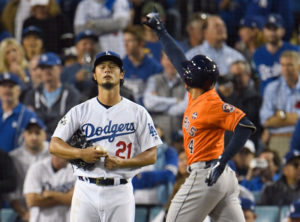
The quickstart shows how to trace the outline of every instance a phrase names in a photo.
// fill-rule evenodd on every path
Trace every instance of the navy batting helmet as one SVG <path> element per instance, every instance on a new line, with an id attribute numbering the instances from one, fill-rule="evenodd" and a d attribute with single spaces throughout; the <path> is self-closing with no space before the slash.
<path id="1" fill-rule="evenodd" d="M 183 67 L 184 73 L 183 72 L 185 82 L 189 87 L 196 88 L 201 88 L 205 90 L 209 90 L 212 84 L 216 82 L 219 75 L 219 72 L 216 63 L 208 57 L 203 55 L 195 55 L 190 61 L 186 61 L 183 63 Z"/>

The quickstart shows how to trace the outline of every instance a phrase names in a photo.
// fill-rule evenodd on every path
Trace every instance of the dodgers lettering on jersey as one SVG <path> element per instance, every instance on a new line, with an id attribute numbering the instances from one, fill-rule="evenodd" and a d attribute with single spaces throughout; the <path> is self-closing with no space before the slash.
<path id="1" fill-rule="evenodd" d="M 91 142 L 96 142 L 104 139 L 108 139 L 109 143 L 114 141 L 116 137 L 133 133 L 136 131 L 135 127 L 133 122 L 129 123 L 112 124 L 112 121 L 109 121 L 109 124 L 103 127 L 99 126 L 100 127 L 95 127 L 94 125 L 90 123 L 84 124 L 81 128 L 84 134 L 86 135 L 87 139 L 93 141 Z"/>
<path id="2" fill-rule="evenodd" d="M 131 158 L 148 149 L 161 144 L 162 143 L 157 133 L 152 120 L 145 108 L 124 98 L 117 104 L 107 109 L 99 103 L 98 99 L 96 97 L 87 101 L 72 108 L 60 121 L 52 137 L 58 137 L 65 141 L 69 139 L 77 129 L 81 128 L 87 139 L 93 142 L 93 145 L 99 145 L 105 148 L 109 155 L 113 156 L 117 156 L 121 158 Z M 96 162 L 96 166 L 93 170 L 87 171 L 74 167 L 75 171 L 75 175 L 79 176 L 98 177 L 115 177 L 130 178 L 138 172 L 136 168 L 132 169 L 119 169 L 112 171 L 107 170 L 104 166 L 104 158 L 103 161 Z"/>

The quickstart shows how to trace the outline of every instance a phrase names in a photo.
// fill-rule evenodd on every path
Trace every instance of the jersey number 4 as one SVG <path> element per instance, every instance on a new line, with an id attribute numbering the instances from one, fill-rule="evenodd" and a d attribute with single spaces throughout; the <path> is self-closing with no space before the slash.
<path id="1" fill-rule="evenodd" d="M 116 151 L 116 156 L 121 157 L 119 158 L 125 159 L 126 157 L 125 151 L 126 152 L 127 150 L 127 159 L 129 159 L 131 155 L 131 153 L 132 143 L 129 143 L 128 145 L 123 141 L 119 141 L 116 145 L 117 147 L 121 147 Z"/>
<path id="2" fill-rule="evenodd" d="M 194 146 L 194 140 L 193 139 L 189 142 L 188 147 L 188 148 L 190 152 L 190 154 L 193 154 Z"/>

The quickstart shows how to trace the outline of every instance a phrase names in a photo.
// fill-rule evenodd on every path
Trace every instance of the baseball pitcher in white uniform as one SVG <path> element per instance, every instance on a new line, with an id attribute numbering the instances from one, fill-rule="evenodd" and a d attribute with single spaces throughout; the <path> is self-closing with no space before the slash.
<path id="1" fill-rule="evenodd" d="M 50 152 L 66 159 L 81 159 L 89 163 L 96 163 L 94 168 L 87 170 L 73 165 L 74 173 L 77 177 L 72 203 L 71 212 L 71 222 L 78 222 L 87 221 L 92 222 L 112 222 L 116 221 L 129 222 L 133 222 L 135 213 L 135 204 L 131 179 L 138 172 L 141 167 L 155 163 L 156 159 L 156 147 L 162 143 L 157 133 L 152 120 L 145 108 L 120 96 L 120 87 L 123 83 L 124 79 L 124 73 L 122 61 L 119 55 L 111 51 L 108 51 L 97 54 L 93 68 L 93 77 L 98 86 L 98 96 L 74 107 L 65 115 L 59 123 L 52 137 L 50 144 Z M 88 141 L 93 142 L 93 145 L 85 149 L 80 149 L 68 145 L 67 141 L 79 128 L 86 137 Z"/>

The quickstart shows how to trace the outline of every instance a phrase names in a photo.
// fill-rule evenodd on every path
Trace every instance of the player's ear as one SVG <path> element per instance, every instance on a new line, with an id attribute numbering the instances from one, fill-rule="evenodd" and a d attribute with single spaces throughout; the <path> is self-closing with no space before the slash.
<path id="1" fill-rule="evenodd" d="M 96 74 L 94 72 L 93 74 L 93 79 L 96 83 L 97 81 Z"/>

